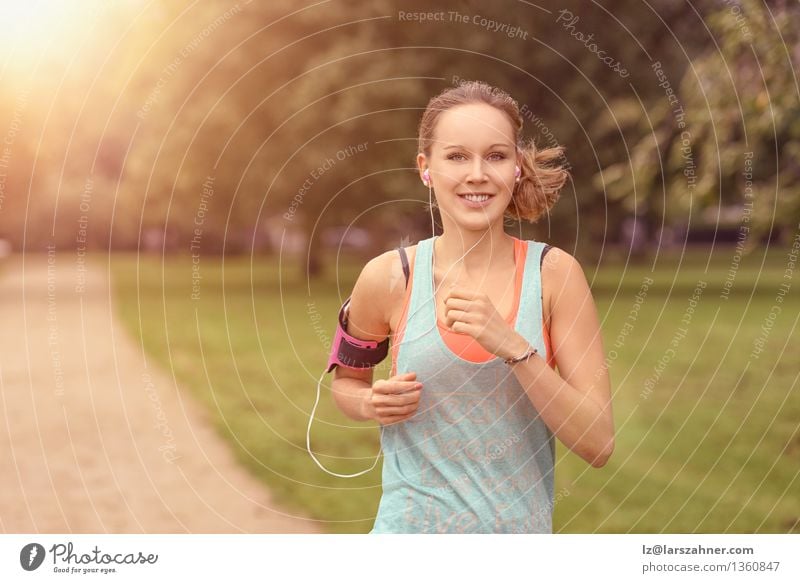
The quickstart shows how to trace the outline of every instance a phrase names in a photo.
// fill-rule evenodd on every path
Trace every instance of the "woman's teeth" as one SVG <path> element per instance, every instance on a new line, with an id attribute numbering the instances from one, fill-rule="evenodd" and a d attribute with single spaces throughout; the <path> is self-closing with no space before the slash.
<path id="1" fill-rule="evenodd" d="M 475 202 L 483 202 L 489 199 L 489 195 L 462 195 L 462 197 L 470 201 Z"/>

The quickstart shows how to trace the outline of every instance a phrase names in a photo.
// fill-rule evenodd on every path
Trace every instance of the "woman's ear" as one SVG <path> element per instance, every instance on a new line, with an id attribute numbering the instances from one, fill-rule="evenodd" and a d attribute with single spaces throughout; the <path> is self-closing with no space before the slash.
<path id="1" fill-rule="evenodd" d="M 423 153 L 419 153 L 416 159 L 420 176 L 420 178 L 427 187 L 430 180 L 430 175 L 429 170 L 427 166 L 427 161 L 426 157 Z"/>

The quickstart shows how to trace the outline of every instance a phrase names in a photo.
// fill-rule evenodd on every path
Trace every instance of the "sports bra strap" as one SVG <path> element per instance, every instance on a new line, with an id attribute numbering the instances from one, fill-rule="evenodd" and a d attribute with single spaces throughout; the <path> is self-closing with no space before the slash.
<path id="1" fill-rule="evenodd" d="M 410 275 L 409 264 L 407 255 L 404 247 L 400 247 L 396 249 L 399 251 L 401 259 L 403 271 L 405 275 L 406 284 L 406 288 L 407 288 Z"/>
<path id="2" fill-rule="evenodd" d="M 404 247 L 398 247 L 397 250 L 399 251 L 406 282 L 406 288 L 407 288 L 410 275 L 409 264 L 406 252 Z M 541 255 L 540 266 L 543 260 L 546 253 L 551 249 L 551 245 L 545 245 Z"/>

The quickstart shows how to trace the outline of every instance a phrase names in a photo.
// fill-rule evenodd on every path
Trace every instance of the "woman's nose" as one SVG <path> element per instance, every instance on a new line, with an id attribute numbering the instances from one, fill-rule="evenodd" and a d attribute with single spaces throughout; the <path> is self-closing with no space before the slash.
<path id="1" fill-rule="evenodd" d="M 486 170 L 484 166 L 484 160 L 479 157 L 475 157 L 473 161 L 470 166 L 470 169 L 468 177 L 468 181 L 473 182 L 481 182 L 486 180 Z"/>

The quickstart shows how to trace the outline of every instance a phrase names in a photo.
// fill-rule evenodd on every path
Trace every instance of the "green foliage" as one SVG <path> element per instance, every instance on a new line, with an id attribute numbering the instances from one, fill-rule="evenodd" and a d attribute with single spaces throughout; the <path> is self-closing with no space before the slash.
<path id="1" fill-rule="evenodd" d="M 750 223 L 749 250 L 772 228 L 793 230 L 800 221 L 800 167 L 797 156 L 800 139 L 800 92 L 793 62 L 800 49 L 800 31 L 796 25 L 800 10 L 797 5 L 771 7 L 753 0 L 722 4 L 705 19 L 715 40 L 677 77 L 665 70 L 658 83 L 668 83 L 675 94 L 675 102 L 669 102 L 667 84 L 640 120 L 631 124 L 632 146 L 629 160 L 609 162 L 595 177 L 595 186 L 607 188 L 611 200 L 624 200 L 630 208 L 634 200 L 655 216 L 651 222 L 679 223 L 699 220 L 700 211 L 738 204 L 742 213 L 736 223 Z M 628 98 L 613 101 L 613 111 L 628 112 L 623 119 L 635 119 L 636 103 Z M 742 205 L 752 204 L 752 214 L 745 217 Z"/>

